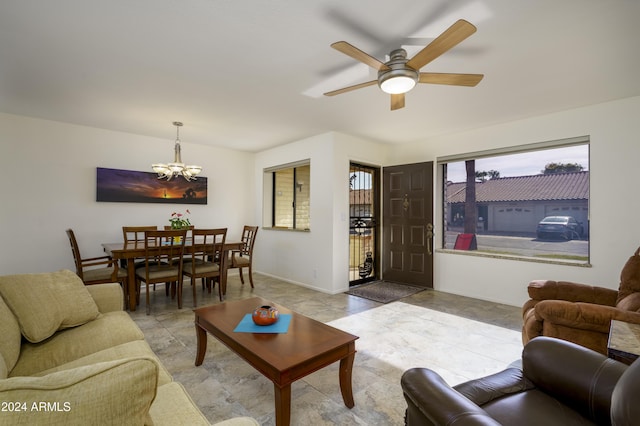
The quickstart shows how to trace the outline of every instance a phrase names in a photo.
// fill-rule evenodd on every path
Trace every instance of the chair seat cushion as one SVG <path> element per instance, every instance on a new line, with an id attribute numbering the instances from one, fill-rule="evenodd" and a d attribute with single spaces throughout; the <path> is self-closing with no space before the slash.
<path id="1" fill-rule="evenodd" d="M 155 265 L 149 267 L 149 280 L 154 281 L 162 281 L 163 278 L 170 278 L 175 277 L 179 275 L 180 271 L 179 266 L 171 267 L 163 265 Z M 136 270 L 136 276 L 142 280 L 146 280 L 146 272 L 145 268 L 140 268 Z"/>
<path id="2" fill-rule="evenodd" d="M 235 255 L 232 259 L 232 267 L 238 267 L 249 266 L 250 264 L 250 257 L 246 256 L 247 255 L 243 256 Z"/>
<path id="3" fill-rule="evenodd" d="M 21 333 L 30 342 L 35 343 L 43 341 L 53 335 L 56 331 L 84 324 L 96 318 L 99 314 L 98 308 L 83 282 L 75 273 L 67 270 L 51 273 L 12 275 L 0 277 L 0 293 L 20 324 Z"/>
<path id="4" fill-rule="evenodd" d="M 624 298 L 619 301 L 616 306 L 617 308 L 625 311 L 629 311 L 636 312 L 640 311 L 640 292 L 630 294 Z"/>
<path id="5" fill-rule="evenodd" d="M 536 389 L 511 395 L 491 402 L 482 406 L 482 407 L 492 418 L 505 425 L 532 426 L 544 425 L 549 426 L 584 425 L 596 425 L 596 424 L 557 400 L 539 390 Z"/>
<path id="6" fill-rule="evenodd" d="M 211 262 L 195 262 L 193 266 L 195 266 L 195 274 L 201 274 L 217 272 L 221 269 L 218 264 Z M 189 275 L 193 273 L 192 265 L 190 265 L 184 269 L 185 274 Z"/>
<path id="7" fill-rule="evenodd" d="M 95 281 L 101 281 L 110 280 L 113 272 L 113 268 L 98 268 L 96 269 L 88 269 L 83 271 L 83 277 L 84 281 L 88 282 Z M 125 269 L 118 269 L 118 271 L 116 279 L 121 279 L 127 277 L 127 273 Z"/>

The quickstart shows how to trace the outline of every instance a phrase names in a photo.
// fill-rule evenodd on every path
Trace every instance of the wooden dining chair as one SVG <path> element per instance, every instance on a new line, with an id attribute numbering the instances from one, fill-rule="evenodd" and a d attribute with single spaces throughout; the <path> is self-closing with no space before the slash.
<path id="1" fill-rule="evenodd" d="M 123 239 L 125 244 L 131 243 L 142 246 L 144 245 L 145 232 L 152 230 L 157 230 L 157 226 L 122 226 L 123 235 Z M 136 268 L 144 266 L 144 258 L 143 257 L 139 258 L 132 259 Z M 126 267 L 127 260 L 123 260 L 121 266 L 122 268 Z M 137 294 L 138 299 L 140 294 Z M 153 287 L 155 289 L 155 283 Z"/>
<path id="2" fill-rule="evenodd" d="M 144 242 L 145 232 L 148 231 L 157 230 L 157 226 L 122 226 L 123 235 L 123 239 L 125 244 L 133 243 L 137 245 L 143 246 Z M 142 266 L 144 262 L 144 258 L 138 258 L 133 260 L 137 266 Z"/>
<path id="3" fill-rule="evenodd" d="M 186 238 L 188 240 L 192 238 L 192 232 L 195 227 L 194 225 L 190 225 L 184 228 L 180 228 L 187 230 Z M 189 251 L 185 249 L 185 253 L 183 259 L 186 262 L 190 261 L 190 258 Z M 176 229 L 171 227 L 171 225 L 164 225 L 163 229 L 165 230 L 169 230 Z"/>
<path id="4" fill-rule="evenodd" d="M 229 268 L 238 268 L 241 281 L 244 285 L 243 268 L 248 268 L 249 280 L 252 288 L 254 288 L 252 273 L 252 268 L 253 252 L 256 235 L 258 231 L 258 226 L 248 226 L 244 225 L 241 239 L 242 247 L 240 250 L 231 250 L 231 257 L 229 263 Z"/>
<path id="5" fill-rule="evenodd" d="M 138 289 L 138 294 L 142 282 L 146 283 L 146 314 L 150 314 L 150 284 L 165 283 L 166 286 L 175 286 L 175 293 L 177 297 L 178 308 L 182 308 L 183 256 L 186 237 L 186 230 L 150 230 L 145 232 L 144 242 L 145 250 L 144 266 L 136 269 L 136 285 Z"/>
<path id="6" fill-rule="evenodd" d="M 145 232 L 148 231 L 157 230 L 157 226 L 122 226 L 123 236 L 124 243 L 137 242 L 143 245 L 144 243 Z"/>
<path id="7" fill-rule="evenodd" d="M 73 229 L 67 229 L 66 231 L 71 247 L 77 275 L 81 278 L 85 285 L 118 282 L 123 288 L 125 303 L 128 292 L 128 277 L 126 269 L 119 268 L 117 260 L 113 259 L 108 256 L 104 256 L 88 258 L 82 258 Z"/>
<path id="8" fill-rule="evenodd" d="M 195 308 L 197 305 L 196 280 L 200 278 L 204 289 L 205 284 L 210 294 L 212 288 L 215 284 L 215 279 L 220 277 L 221 271 L 221 255 L 227 232 L 227 228 L 221 228 L 217 229 L 194 229 L 192 232 L 192 244 L 184 250 L 190 255 L 191 261 L 184 263 L 183 275 L 189 277 L 191 281 L 193 292 L 193 302 Z M 222 289 L 219 282 L 218 287 L 219 298 L 222 302 Z"/>

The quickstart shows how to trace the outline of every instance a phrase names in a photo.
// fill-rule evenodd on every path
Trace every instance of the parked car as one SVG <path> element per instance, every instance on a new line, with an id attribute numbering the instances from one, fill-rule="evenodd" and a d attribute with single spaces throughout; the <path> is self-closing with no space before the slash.
<path id="1" fill-rule="evenodd" d="M 583 237 L 584 229 L 581 223 L 571 216 L 547 216 L 541 221 L 539 223 L 537 227 L 537 237 L 540 239 L 546 237 L 558 236 L 568 240 Z"/>

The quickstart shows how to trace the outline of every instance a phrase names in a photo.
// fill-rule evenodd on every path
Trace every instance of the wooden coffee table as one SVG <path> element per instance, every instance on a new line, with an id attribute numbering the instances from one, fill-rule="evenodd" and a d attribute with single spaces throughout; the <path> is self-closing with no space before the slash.
<path id="1" fill-rule="evenodd" d="M 253 298 L 194 309 L 197 338 L 197 352 L 195 366 L 201 365 L 204 359 L 207 343 L 207 332 L 214 336 L 274 383 L 276 425 L 290 425 L 291 387 L 292 382 L 340 360 L 339 380 L 343 401 L 347 407 L 352 408 L 354 404 L 352 389 L 352 370 L 355 354 L 355 341 L 358 337 L 296 313 L 284 307 L 261 298 Z M 292 314 L 291 321 L 287 333 L 278 334 L 246 333 L 233 331 L 244 316 L 260 306 L 266 305 L 274 306 L 283 314 Z"/>

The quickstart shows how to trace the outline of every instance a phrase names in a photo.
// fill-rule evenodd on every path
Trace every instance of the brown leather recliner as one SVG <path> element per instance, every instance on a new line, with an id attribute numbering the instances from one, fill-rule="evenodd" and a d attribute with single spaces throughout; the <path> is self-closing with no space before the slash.
<path id="1" fill-rule="evenodd" d="M 523 319 L 522 339 L 524 344 L 538 336 L 548 336 L 570 341 L 607 355 L 607 344 L 611 320 L 616 320 L 640 324 L 640 248 L 632 255 L 622 269 L 619 290 L 562 281 L 540 280 L 532 281 L 527 288 L 531 299 L 524 303 L 522 311 Z"/>
<path id="2" fill-rule="evenodd" d="M 449 425 L 453 426 L 480 425 L 555 426 L 591 424 L 619 426 L 637 424 L 640 417 L 640 406 L 637 402 L 637 396 L 640 389 L 640 361 L 628 366 L 589 349 L 559 339 L 538 337 L 525 346 L 522 357 L 522 369 L 513 367 L 492 375 L 451 387 L 434 371 L 424 368 L 416 368 L 406 371 L 401 378 L 401 384 L 408 406 L 404 420 L 407 426 Z"/>

